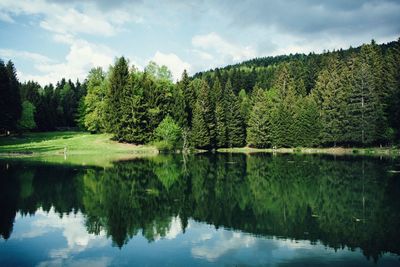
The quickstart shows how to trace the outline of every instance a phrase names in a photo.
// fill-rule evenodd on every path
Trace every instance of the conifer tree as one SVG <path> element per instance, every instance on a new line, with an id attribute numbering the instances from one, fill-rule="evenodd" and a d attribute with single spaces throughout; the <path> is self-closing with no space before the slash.
<path id="1" fill-rule="evenodd" d="M 216 134 L 215 111 L 215 106 L 212 99 L 211 91 L 206 81 L 202 81 L 200 84 L 200 88 L 198 94 L 197 102 L 195 108 L 193 116 L 192 131 L 193 135 L 193 142 L 197 147 L 206 148 L 210 148 L 215 147 L 216 139 Z M 198 135 L 199 139 L 196 138 Z M 199 131 L 199 133 L 195 132 Z"/>
<path id="2" fill-rule="evenodd" d="M 203 106 L 200 100 L 199 99 L 195 105 L 195 107 L 193 113 L 192 127 L 191 136 L 192 142 L 196 148 L 203 148 L 207 149 L 211 147 L 211 141 L 209 129 L 207 124 L 204 118 L 204 113 Z"/>
<path id="3" fill-rule="evenodd" d="M 245 143 L 245 136 L 244 121 L 241 113 L 239 99 L 234 93 L 229 78 L 225 86 L 225 90 L 224 94 L 226 109 L 225 114 L 226 112 L 226 126 L 225 130 L 227 139 L 226 140 L 226 145 L 229 147 L 242 147 Z"/>
<path id="4" fill-rule="evenodd" d="M 158 123 L 154 119 L 154 115 L 150 109 L 148 100 L 146 97 L 146 91 L 149 85 L 149 81 L 153 78 L 146 73 L 140 74 L 135 71 L 132 71 L 129 76 L 129 81 L 123 92 L 123 99 L 120 104 L 123 106 L 122 119 L 124 127 L 121 130 L 125 140 L 132 143 L 141 144 L 147 143 L 153 139 L 152 136 L 156 126 L 152 124 Z M 154 122 L 151 122 L 152 118 Z"/>
<path id="5" fill-rule="evenodd" d="M 361 50 L 360 54 L 352 62 L 351 68 L 352 76 L 352 82 L 347 105 L 347 123 L 346 131 L 347 133 L 346 140 L 356 144 L 366 145 L 378 141 L 382 141 L 384 133 L 386 130 L 386 118 L 383 112 L 383 107 L 381 104 L 377 86 L 376 78 L 374 75 L 374 71 L 371 57 L 374 56 L 370 45 L 364 45 Z M 377 129 L 378 125 L 384 128 Z"/>
<path id="6" fill-rule="evenodd" d="M 123 57 L 116 59 L 115 65 L 111 68 L 110 72 L 111 72 L 108 85 L 107 100 L 107 121 L 109 125 L 108 128 L 109 131 L 115 134 L 115 139 L 119 140 L 124 141 L 124 137 L 122 133 L 125 126 L 124 123 L 124 119 L 122 115 L 123 108 L 121 103 L 124 97 L 123 93 L 128 83 L 129 79 L 129 75 L 128 64 L 127 60 Z"/>
<path id="7" fill-rule="evenodd" d="M 4 131 L 16 130 L 17 122 L 21 115 L 22 109 L 20 95 L 19 87 L 19 83 L 16 75 L 16 71 L 14 65 L 11 61 L 8 61 L 6 65 L 1 61 L 0 62 L 0 113 L 1 113 L 0 120 L 0 129 Z"/>
<path id="8" fill-rule="evenodd" d="M 342 125 L 344 113 L 343 109 L 344 93 L 341 82 L 341 74 L 342 68 L 337 57 L 333 56 L 327 60 L 327 68 L 321 71 L 317 78 L 316 86 L 313 92 L 313 97 L 320 110 L 320 119 L 321 125 L 320 140 L 322 144 L 328 144 L 334 146 L 343 139 Z"/>
<path id="9" fill-rule="evenodd" d="M 272 144 L 273 146 L 282 147 L 291 147 L 295 142 L 296 134 L 294 131 L 294 123 L 295 105 L 297 104 L 297 100 L 295 82 L 290 72 L 289 68 L 289 64 L 283 64 L 277 72 L 277 77 L 274 83 L 274 87 L 278 94 L 278 102 L 276 106 L 275 112 L 271 114 L 271 119 Z"/>
<path id="10" fill-rule="evenodd" d="M 193 112 L 189 94 L 190 86 L 190 80 L 186 70 L 184 70 L 181 77 L 181 80 L 177 83 L 176 88 L 176 105 L 180 107 L 182 110 L 180 113 L 180 118 L 176 120 L 180 126 L 184 128 L 188 128 L 190 126 L 192 114 Z"/>
<path id="11" fill-rule="evenodd" d="M 271 119 L 272 105 L 272 100 L 267 98 L 265 91 L 256 85 L 253 91 L 251 99 L 252 104 L 252 108 L 249 114 L 249 118 L 247 130 L 247 144 L 252 147 L 263 148 L 270 147 L 272 144 Z M 274 91 L 271 91 L 270 94 L 274 94 Z"/>
<path id="12" fill-rule="evenodd" d="M 216 147 L 227 147 L 227 127 L 229 122 L 227 120 L 227 109 L 228 105 L 227 100 L 227 94 L 226 90 L 223 90 L 219 79 L 217 77 L 214 82 L 213 89 L 213 93 L 215 96 L 216 105 L 215 112 L 216 128 L 215 132 L 216 136 Z"/>
<path id="13" fill-rule="evenodd" d="M 309 95 L 299 100 L 296 109 L 294 123 L 294 130 L 296 134 L 296 138 L 293 146 L 311 147 L 317 145 L 319 142 L 320 127 L 319 120 L 319 111 L 317 105 L 311 95 Z"/>

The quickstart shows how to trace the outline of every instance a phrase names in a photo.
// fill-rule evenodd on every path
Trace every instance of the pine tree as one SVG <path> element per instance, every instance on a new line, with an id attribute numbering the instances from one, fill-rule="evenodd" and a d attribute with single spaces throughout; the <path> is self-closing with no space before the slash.
<path id="1" fill-rule="evenodd" d="M 216 147 L 226 147 L 228 138 L 227 133 L 227 127 L 228 123 L 227 118 L 227 106 L 228 106 L 226 93 L 225 89 L 223 90 L 219 79 L 217 77 L 214 83 L 212 92 L 215 96 L 215 112 L 216 128 L 215 132 L 216 136 Z"/>
<path id="2" fill-rule="evenodd" d="M 4 131 L 10 130 L 11 126 L 12 117 L 9 113 L 9 111 L 7 105 L 8 96 L 9 90 L 9 78 L 7 72 L 6 66 L 4 65 L 3 61 L 0 60 L 0 115 L 1 113 L 0 120 L 0 129 L 4 134 Z"/>
<path id="3" fill-rule="evenodd" d="M 394 132 L 394 136 L 397 142 L 400 143 L 400 67 L 400 37 L 394 45 L 393 48 L 389 49 L 385 58 L 385 67 L 386 67 L 384 72 L 385 76 L 385 83 L 386 89 L 389 93 L 387 100 L 388 105 L 387 108 L 388 120 Z"/>
<path id="4" fill-rule="evenodd" d="M 199 148 L 203 148 L 207 149 L 211 147 L 211 142 L 210 133 L 206 122 L 204 118 L 203 106 L 200 100 L 198 100 L 193 111 L 192 129 L 191 134 L 192 143 L 193 143 L 195 147 Z"/>
<path id="5" fill-rule="evenodd" d="M 247 130 L 247 144 L 252 147 L 261 148 L 271 147 L 272 145 L 271 119 L 272 107 L 272 97 L 268 98 L 265 91 L 256 85 L 257 86 L 253 89 L 253 93 L 251 99 L 252 104 L 252 108 L 249 114 L 249 118 Z M 272 91 L 268 94 L 272 95 L 275 91 Z"/>
<path id="6" fill-rule="evenodd" d="M 110 72 L 111 72 L 108 85 L 107 100 L 107 112 L 106 116 L 108 124 L 108 130 L 114 134 L 116 140 L 125 141 L 122 131 L 124 131 L 124 119 L 127 119 L 122 116 L 123 107 L 122 107 L 121 103 L 124 98 L 123 93 L 128 83 L 129 79 L 129 75 L 128 64 L 127 60 L 123 57 L 116 59 L 115 65 L 111 68 Z"/>
<path id="7" fill-rule="evenodd" d="M 247 127 L 247 125 L 250 109 L 250 100 L 245 90 L 241 90 L 238 96 L 240 105 L 241 115 L 243 118 L 245 126 Z"/>
<path id="8" fill-rule="evenodd" d="M 188 128 L 191 124 L 192 114 L 193 113 L 190 94 L 189 92 L 190 90 L 190 80 L 189 78 L 186 70 L 184 70 L 181 77 L 181 80 L 177 83 L 176 87 L 176 105 L 180 107 L 182 110 L 180 114 L 180 118 L 176 120 L 180 126 L 184 128 Z"/>
<path id="9" fill-rule="evenodd" d="M 125 141 L 138 144 L 143 144 L 152 140 L 153 133 L 156 127 L 151 124 L 151 116 L 152 116 L 151 111 L 149 113 L 149 105 L 148 100 L 146 97 L 146 91 L 149 85 L 153 85 L 151 76 L 147 75 L 147 73 L 141 74 L 132 71 L 129 78 L 129 81 L 123 92 L 123 100 L 120 102 L 123 109 L 121 113 L 121 120 L 123 123 L 123 128 L 121 129 L 121 133 Z M 157 123 L 154 120 L 152 123 Z"/>
<path id="10" fill-rule="evenodd" d="M 274 87 L 278 94 L 278 102 L 274 111 L 271 115 L 271 124 L 272 145 L 278 147 L 291 147 L 295 144 L 296 134 L 294 131 L 294 122 L 295 106 L 297 103 L 296 89 L 296 85 L 294 80 L 290 72 L 289 64 L 283 64 L 277 72 L 277 77 L 274 83 Z"/>
<path id="11" fill-rule="evenodd" d="M 242 147 L 245 143 L 245 127 L 244 120 L 241 113 L 240 105 L 238 97 L 234 93 L 230 80 L 228 80 L 225 86 L 224 98 L 227 100 L 223 101 L 226 103 L 226 126 L 225 130 L 227 139 L 226 140 L 226 145 L 229 147 Z"/>
<path id="12" fill-rule="evenodd" d="M 296 138 L 293 146 L 311 147 L 319 144 L 320 125 L 319 122 L 319 111 L 317 105 L 311 95 L 309 95 L 299 100 L 296 106 L 296 111 L 294 121 L 294 130 L 296 134 Z"/>
<path id="13" fill-rule="evenodd" d="M 203 81 L 199 84 L 200 86 L 198 96 L 193 116 L 192 131 L 193 142 L 197 147 L 204 148 L 211 148 L 215 147 L 216 141 L 216 134 L 215 111 L 215 106 L 212 100 L 212 94 L 207 82 Z M 199 134 L 200 140 L 195 140 L 198 138 L 194 138 Z M 196 132 L 197 130 L 201 131 L 197 134 Z M 208 134 L 204 134 L 205 131 Z M 194 119 L 196 115 L 196 120 Z"/>
<path id="14" fill-rule="evenodd" d="M 377 141 L 382 141 L 384 133 L 386 130 L 386 120 L 378 91 L 377 84 L 372 62 L 373 61 L 374 53 L 370 45 L 364 45 L 361 50 L 360 54 L 352 61 L 351 66 L 352 77 L 350 94 L 349 94 L 347 106 L 347 120 L 346 131 L 347 133 L 346 140 L 356 144 L 366 145 L 371 144 Z M 383 127 L 378 129 L 378 126 Z"/>
<path id="15" fill-rule="evenodd" d="M 313 97 L 319 108 L 320 112 L 320 119 L 321 125 L 320 140 L 321 144 L 327 144 L 336 146 L 337 143 L 343 140 L 343 120 L 344 112 L 343 108 L 344 102 L 344 92 L 341 81 L 341 74 L 342 68 L 337 57 L 333 56 L 327 60 L 326 68 L 323 69 L 317 77 L 316 86 L 312 93 Z"/>
<path id="16" fill-rule="evenodd" d="M 16 71 L 14 65 L 11 61 L 8 61 L 6 66 L 1 60 L 0 63 L 0 111 L 1 115 L 0 122 L 0 129 L 4 131 L 16 130 L 17 122 L 21 115 L 22 110 L 19 87 L 19 83 L 16 75 Z"/>

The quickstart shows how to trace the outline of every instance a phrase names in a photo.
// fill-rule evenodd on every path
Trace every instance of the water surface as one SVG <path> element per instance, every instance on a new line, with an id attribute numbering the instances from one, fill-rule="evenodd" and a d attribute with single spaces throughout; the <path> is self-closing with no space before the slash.
<path id="1" fill-rule="evenodd" d="M 184 157 L 180 155 L 161 155 L 156 157 L 119 162 L 103 167 L 39 163 L 26 161 L 0 160 L 0 266 L 239 266 L 400 266 L 400 166 L 398 161 L 391 159 L 352 157 L 341 157 L 257 154 L 249 156 L 216 154 Z"/>

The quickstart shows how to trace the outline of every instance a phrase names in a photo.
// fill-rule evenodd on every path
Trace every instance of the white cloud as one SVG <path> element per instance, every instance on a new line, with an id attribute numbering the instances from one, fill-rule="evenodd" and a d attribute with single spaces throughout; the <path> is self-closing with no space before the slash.
<path id="1" fill-rule="evenodd" d="M 97 257 L 94 259 L 76 259 L 72 258 L 66 259 L 55 259 L 47 261 L 44 261 L 38 264 L 37 267 L 61 266 L 70 267 L 88 267 L 86 266 L 95 267 L 103 267 L 110 266 L 112 261 L 111 258 L 107 257 L 101 257 L 97 258 Z"/>
<path id="2" fill-rule="evenodd" d="M 1 12 L 0 10 L 0 21 L 3 21 L 9 23 L 13 23 L 15 22 L 9 14 L 5 12 Z"/>
<path id="3" fill-rule="evenodd" d="M 170 240 L 175 239 L 181 232 L 182 234 L 182 227 L 181 220 L 179 216 L 175 216 L 177 217 L 173 217 L 170 223 L 170 226 L 168 231 L 166 235 L 165 234 L 165 238 Z"/>
<path id="4" fill-rule="evenodd" d="M 236 232 L 229 232 L 223 231 L 215 234 L 214 238 L 217 238 L 214 244 L 210 245 L 211 244 L 206 244 L 199 246 L 193 247 L 191 251 L 192 255 L 195 257 L 205 258 L 209 261 L 214 261 L 223 255 L 224 255 L 230 251 L 240 249 L 244 247 L 250 247 L 255 245 L 258 239 L 252 236 Z M 201 241 L 212 239 L 208 236 L 207 239 Z"/>
<path id="5" fill-rule="evenodd" d="M 75 35 L 81 33 L 104 36 L 111 36 L 122 30 L 121 26 L 125 23 L 129 22 L 140 23 L 144 20 L 137 15 L 131 14 L 126 10 L 111 10 L 107 11 L 99 10 L 96 4 L 92 2 L 83 2 L 79 4 L 73 3 L 50 3 L 43 0 L 2 0 L 0 3 L 0 19 L 11 21 L 13 16 L 24 15 L 41 15 L 39 25 L 44 29 L 56 33 L 71 34 Z"/>
<path id="6" fill-rule="evenodd" d="M 155 62 L 159 65 L 163 65 L 167 66 L 172 73 L 174 80 L 179 80 L 182 74 L 185 69 L 186 69 L 189 73 L 191 69 L 191 65 L 189 63 L 185 62 L 179 58 L 176 54 L 171 53 L 165 54 L 159 51 L 157 51 L 151 60 Z"/>
<path id="7" fill-rule="evenodd" d="M 40 24 L 41 27 L 47 30 L 58 33 L 83 33 L 97 35 L 111 36 L 115 34 L 117 30 L 114 25 L 112 25 L 110 21 L 99 14 L 85 14 L 78 11 L 72 8 L 69 8 L 63 12 L 53 14 L 46 17 Z"/>
<path id="8" fill-rule="evenodd" d="M 33 61 L 39 63 L 48 63 L 53 62 L 51 59 L 43 55 L 37 53 L 33 53 L 28 51 L 22 51 L 10 49 L 0 49 L 0 58 L 15 59 L 15 58 Z"/>
<path id="9" fill-rule="evenodd" d="M 100 66 L 107 70 L 108 66 L 114 61 L 114 52 L 106 46 L 94 44 L 80 39 L 74 39 L 64 36 L 66 39 L 63 41 L 70 43 L 70 48 L 69 52 L 66 56 L 64 62 L 60 63 L 49 60 L 43 60 L 47 58 L 37 54 L 28 55 L 33 63 L 34 68 L 40 73 L 36 74 L 27 74 L 23 72 L 19 72 L 19 77 L 21 81 L 34 80 L 43 85 L 50 83 L 55 83 L 63 77 L 74 80 L 78 79 L 82 81 L 85 79 L 88 72 L 91 68 Z M 18 51 L 13 54 L 25 54 L 28 52 Z M 64 35 L 57 35 L 60 39 Z"/>
<path id="10" fill-rule="evenodd" d="M 257 54 L 254 48 L 250 46 L 244 46 L 236 45 L 222 38 L 221 36 L 214 32 L 203 35 L 197 35 L 192 38 L 192 45 L 197 48 L 210 51 L 211 52 L 215 52 L 217 55 L 222 56 L 226 59 L 235 62 L 255 57 Z"/>
<path id="11" fill-rule="evenodd" d="M 67 259 L 71 254 L 81 252 L 89 248 L 96 247 L 103 247 L 110 243 L 103 231 L 98 235 L 88 233 L 85 227 L 84 218 L 83 214 L 79 212 L 76 214 L 63 214 L 62 218 L 51 208 L 49 212 L 46 212 L 41 208 L 35 212 L 35 216 L 31 220 L 30 227 L 26 229 L 24 228 L 13 236 L 17 239 L 33 238 L 44 235 L 56 230 L 61 230 L 67 242 L 65 248 L 54 249 L 50 250 L 49 257 L 54 260 L 57 259 Z M 17 216 L 17 223 L 23 223 L 24 217 Z"/>

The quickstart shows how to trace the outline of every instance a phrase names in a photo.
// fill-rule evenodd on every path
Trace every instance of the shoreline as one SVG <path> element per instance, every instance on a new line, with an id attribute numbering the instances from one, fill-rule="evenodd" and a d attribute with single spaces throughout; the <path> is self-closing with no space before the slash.
<path id="1" fill-rule="evenodd" d="M 321 154 L 342 156 L 343 155 L 349 155 L 360 156 L 358 155 L 367 156 L 393 156 L 395 157 L 400 156 L 400 148 L 378 147 L 359 148 L 355 147 L 348 148 L 342 147 L 313 148 L 300 147 L 298 148 L 280 148 L 276 149 L 268 148 L 261 149 L 259 148 L 243 147 L 241 148 L 221 148 L 217 149 L 217 152 L 222 153 L 242 153 L 246 154 L 259 153 L 296 154 Z"/>

